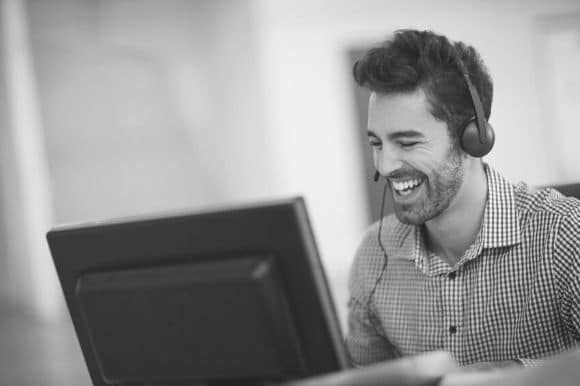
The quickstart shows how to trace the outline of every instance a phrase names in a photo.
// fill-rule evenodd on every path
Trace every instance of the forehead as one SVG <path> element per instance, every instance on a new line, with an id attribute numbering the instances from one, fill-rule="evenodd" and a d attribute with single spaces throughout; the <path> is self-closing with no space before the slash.
<path id="1" fill-rule="evenodd" d="M 383 136 L 396 132 L 413 130 L 420 132 L 427 137 L 431 137 L 443 135 L 447 136 L 447 127 L 446 123 L 438 120 L 431 114 L 430 105 L 423 90 L 419 89 L 415 91 L 407 93 L 394 93 L 384 94 L 372 92 L 369 99 L 368 122 L 368 130 L 378 135 Z"/>

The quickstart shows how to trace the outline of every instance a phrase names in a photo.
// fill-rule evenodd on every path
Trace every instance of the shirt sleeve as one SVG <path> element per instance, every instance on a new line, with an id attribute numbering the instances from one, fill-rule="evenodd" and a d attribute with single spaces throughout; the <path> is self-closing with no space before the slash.
<path id="1" fill-rule="evenodd" d="M 396 358 L 400 357 L 395 347 L 382 335 L 377 330 L 376 325 L 372 320 L 373 316 L 361 305 L 354 304 L 356 301 L 351 298 L 349 304 L 348 326 L 349 330 L 346 339 L 346 345 L 352 365 L 356 367 Z"/>
<path id="2" fill-rule="evenodd" d="M 389 342 L 380 326 L 380 321 L 371 309 L 371 303 L 368 299 L 373 287 L 383 268 L 383 259 L 378 246 L 372 235 L 374 234 L 376 240 L 376 232 L 369 231 L 365 239 L 357 251 L 349 276 L 348 326 L 348 331 L 345 341 L 346 346 L 353 366 L 361 366 L 399 357 L 398 350 Z"/>
<path id="3" fill-rule="evenodd" d="M 546 359 L 536 359 L 522 358 L 518 358 L 517 360 L 522 366 L 527 367 L 535 367 L 540 365 L 546 362 Z"/>
<path id="4" fill-rule="evenodd" d="M 567 216 L 563 218 L 560 224 L 554 247 L 555 273 L 559 279 L 557 281 L 560 294 L 561 304 L 560 302 L 562 320 L 567 331 L 571 339 L 576 343 L 580 343 L 580 209 L 577 209 Z"/>

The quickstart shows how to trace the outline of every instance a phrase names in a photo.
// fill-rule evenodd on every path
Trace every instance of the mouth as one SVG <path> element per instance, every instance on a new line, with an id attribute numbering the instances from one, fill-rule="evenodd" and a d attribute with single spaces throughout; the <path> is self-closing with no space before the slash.
<path id="1" fill-rule="evenodd" d="M 425 178 L 405 178 L 407 179 L 390 180 L 392 189 L 396 196 L 403 198 L 404 197 L 408 197 L 412 195 L 419 190 L 422 185 L 424 184 Z"/>

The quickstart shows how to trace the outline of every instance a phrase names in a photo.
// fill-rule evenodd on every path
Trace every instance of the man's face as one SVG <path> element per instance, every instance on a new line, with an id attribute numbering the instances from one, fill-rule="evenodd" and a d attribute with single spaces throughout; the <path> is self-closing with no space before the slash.
<path id="1" fill-rule="evenodd" d="M 419 90 L 411 93 L 384 94 L 372 93 L 369 100 L 368 121 L 368 132 L 369 142 L 373 149 L 374 163 L 381 175 L 387 178 L 391 187 L 396 215 L 401 222 L 418 225 L 434 218 L 448 208 L 461 186 L 463 179 L 463 154 L 453 146 L 448 133 L 447 124 L 434 118 L 430 112 L 430 106 L 423 91 Z"/>

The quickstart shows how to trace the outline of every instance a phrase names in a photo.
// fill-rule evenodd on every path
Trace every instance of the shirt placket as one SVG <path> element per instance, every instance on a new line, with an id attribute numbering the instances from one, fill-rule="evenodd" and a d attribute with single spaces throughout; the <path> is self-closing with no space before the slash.
<path id="1" fill-rule="evenodd" d="M 461 359 L 457 357 L 461 352 L 461 338 L 463 334 L 463 308 L 462 293 L 461 288 L 463 279 L 461 274 L 461 270 L 455 270 L 443 275 L 442 276 L 442 299 L 444 316 L 443 317 L 443 332 L 445 349 L 453 354 L 457 360 Z"/>

